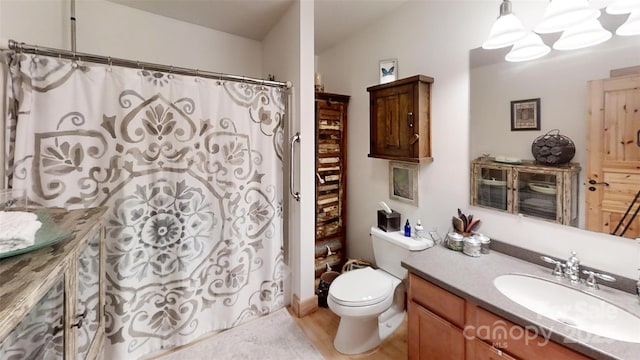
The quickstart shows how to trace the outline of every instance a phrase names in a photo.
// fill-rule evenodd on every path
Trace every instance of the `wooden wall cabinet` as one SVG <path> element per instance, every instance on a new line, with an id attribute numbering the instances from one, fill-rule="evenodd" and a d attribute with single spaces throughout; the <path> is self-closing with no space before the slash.
<path id="1" fill-rule="evenodd" d="M 495 209 L 510 213 L 526 215 L 566 225 L 577 226 L 578 218 L 578 178 L 580 166 L 575 163 L 553 166 L 536 164 L 532 159 L 515 163 L 501 163 L 487 157 L 482 157 L 471 161 L 471 205 Z"/>
<path id="2" fill-rule="evenodd" d="M 530 333 L 526 336 L 522 336 L 527 330 L 495 315 L 411 273 L 409 277 L 408 306 L 408 356 L 410 360 L 421 359 L 480 360 L 497 359 L 589 359 L 584 356 L 559 344 Z"/>
<path id="3" fill-rule="evenodd" d="M 349 96 L 317 92 L 315 100 L 316 134 L 316 156 L 315 160 L 316 178 L 316 211 L 315 222 L 316 236 L 315 257 L 315 272 L 317 277 L 329 269 L 339 271 L 345 260 L 346 212 L 347 151 L 347 119 Z"/>
<path id="4" fill-rule="evenodd" d="M 410 162 L 432 162 L 430 133 L 431 101 L 431 86 L 434 78 L 422 75 L 417 75 L 411 77 L 367 88 L 370 95 L 370 150 L 369 157 Z"/>
<path id="5" fill-rule="evenodd" d="M 12 257 L 0 259 L 0 337 L 0 358 L 43 359 L 96 359 L 101 357 L 105 337 L 104 328 L 105 324 L 104 309 L 105 302 L 104 251 L 104 236 L 103 219 L 106 207 L 68 211 L 61 209 L 50 209 L 53 222 L 61 228 L 71 230 L 71 236 L 53 245 Z"/>

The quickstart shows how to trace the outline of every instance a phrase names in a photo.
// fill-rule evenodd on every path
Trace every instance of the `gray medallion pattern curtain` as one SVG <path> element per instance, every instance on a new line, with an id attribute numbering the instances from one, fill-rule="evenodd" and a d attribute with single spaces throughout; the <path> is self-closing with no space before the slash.
<path id="1" fill-rule="evenodd" d="M 282 247 L 282 155 L 286 94 L 279 88 L 70 61 L 63 59 L 4 51 L 1 58 L 8 64 L 5 134 L 5 179 L 12 188 L 26 189 L 31 203 L 37 206 L 74 208 L 100 206 L 109 206 L 106 223 L 107 289 L 106 327 L 107 339 L 105 359 L 134 359 L 194 340 L 209 332 L 232 327 L 250 318 L 265 314 L 282 307 L 286 272 Z"/>

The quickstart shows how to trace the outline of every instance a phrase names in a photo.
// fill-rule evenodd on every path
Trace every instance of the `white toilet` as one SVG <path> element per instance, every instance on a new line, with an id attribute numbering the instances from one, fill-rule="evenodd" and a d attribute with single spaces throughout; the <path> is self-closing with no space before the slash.
<path id="1" fill-rule="evenodd" d="M 359 354 L 375 348 L 387 337 L 394 332 L 403 321 L 405 313 L 405 288 L 403 281 L 406 277 L 408 271 L 401 266 L 401 261 L 409 255 L 411 251 L 419 251 L 428 248 L 427 242 L 416 240 L 405 236 L 400 232 L 385 232 L 376 227 L 372 227 L 371 232 L 375 261 L 379 269 L 367 268 L 359 269 L 346 272 L 339 276 L 331 283 L 327 300 L 329 308 L 337 315 L 341 317 L 334 343 L 335 350 L 347 355 Z"/>

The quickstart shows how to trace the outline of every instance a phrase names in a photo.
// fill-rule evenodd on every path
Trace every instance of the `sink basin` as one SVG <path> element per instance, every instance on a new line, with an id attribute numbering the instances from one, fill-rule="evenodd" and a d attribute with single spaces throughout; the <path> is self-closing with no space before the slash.
<path id="1" fill-rule="evenodd" d="M 494 279 L 494 284 L 497 289 L 511 300 L 543 316 L 583 331 L 600 336 L 621 341 L 640 343 L 640 318 L 618 306 L 585 292 L 541 278 L 520 274 L 507 274 L 499 276 Z"/>

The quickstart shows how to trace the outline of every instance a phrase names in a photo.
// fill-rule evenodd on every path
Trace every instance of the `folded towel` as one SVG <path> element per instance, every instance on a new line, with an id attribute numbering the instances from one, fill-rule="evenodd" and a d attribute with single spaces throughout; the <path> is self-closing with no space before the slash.
<path id="1" fill-rule="evenodd" d="M 17 250 L 33 245 L 35 240 L 35 235 L 38 229 L 42 226 L 41 222 L 37 220 L 37 215 L 33 213 L 17 211 L 0 211 L 0 253 Z"/>

